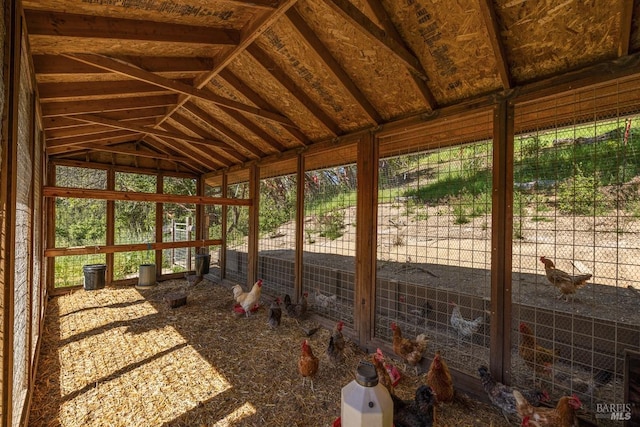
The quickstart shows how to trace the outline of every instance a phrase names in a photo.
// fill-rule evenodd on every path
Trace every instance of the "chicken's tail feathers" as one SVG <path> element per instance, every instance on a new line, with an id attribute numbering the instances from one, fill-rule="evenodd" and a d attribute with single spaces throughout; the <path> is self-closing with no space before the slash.
<path id="1" fill-rule="evenodd" d="M 473 405 L 471 400 L 467 395 L 460 392 L 456 389 L 454 392 L 453 402 L 455 402 L 462 406 L 462 407 L 466 409 L 470 409 L 474 406 Z"/>
<path id="2" fill-rule="evenodd" d="M 242 287 L 239 285 L 234 285 L 232 288 L 234 299 L 238 299 L 237 298 L 243 291 Z"/>

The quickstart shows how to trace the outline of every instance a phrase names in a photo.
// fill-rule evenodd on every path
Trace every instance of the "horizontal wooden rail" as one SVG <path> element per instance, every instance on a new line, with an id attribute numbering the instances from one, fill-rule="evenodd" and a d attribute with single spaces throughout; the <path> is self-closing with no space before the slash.
<path id="1" fill-rule="evenodd" d="M 252 199 L 241 199 L 199 196 L 131 192 L 94 189 L 85 189 L 66 187 L 47 186 L 43 188 L 43 196 L 48 197 L 87 198 L 91 199 L 108 200 L 137 201 L 163 203 L 186 203 L 231 206 L 252 206 Z"/>
<path id="2" fill-rule="evenodd" d="M 50 257 L 76 255 L 83 255 L 103 253 L 131 252 L 135 251 L 168 249 L 190 247 L 196 247 L 222 245 L 223 241 L 220 239 L 210 239 L 208 240 L 182 241 L 178 242 L 166 242 L 134 244 L 95 246 L 90 246 L 63 248 L 50 248 L 45 250 L 45 257 Z"/>

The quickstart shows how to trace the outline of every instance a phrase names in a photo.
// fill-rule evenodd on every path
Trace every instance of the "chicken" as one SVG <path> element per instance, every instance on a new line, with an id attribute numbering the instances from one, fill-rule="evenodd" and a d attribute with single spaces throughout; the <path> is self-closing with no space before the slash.
<path id="1" fill-rule="evenodd" d="M 297 304 L 292 304 L 291 297 L 286 293 L 284 300 L 285 309 L 289 317 L 296 319 L 302 320 L 306 316 L 308 305 L 307 299 L 309 293 L 305 292 L 302 299 L 301 303 Z"/>
<path id="2" fill-rule="evenodd" d="M 559 353 L 558 349 L 552 350 L 538 345 L 531 329 L 526 323 L 521 322 L 519 327 L 520 333 L 520 337 L 519 354 L 526 364 L 537 373 L 547 375 L 548 377 L 550 369 Z"/>
<path id="3" fill-rule="evenodd" d="M 332 363 L 337 364 L 343 361 L 344 357 L 345 340 L 342 334 L 343 322 L 339 321 L 336 325 L 331 334 L 326 352 L 328 357 Z"/>
<path id="4" fill-rule="evenodd" d="M 380 349 L 377 349 L 377 352 L 371 356 L 373 366 L 375 367 L 378 378 L 378 382 L 384 386 L 389 392 L 389 394 L 393 396 L 395 394 L 393 382 L 391 378 L 390 374 L 385 365 L 384 361 L 384 357 Z"/>
<path id="5" fill-rule="evenodd" d="M 232 289 L 234 297 L 237 303 L 239 303 L 243 310 L 244 310 L 247 317 L 250 315 L 251 310 L 258 302 L 260 298 L 261 294 L 261 288 L 263 284 L 262 279 L 258 279 L 253 286 L 250 292 L 244 292 L 240 285 L 235 285 Z"/>
<path id="6" fill-rule="evenodd" d="M 513 394 L 516 400 L 516 408 L 522 422 L 522 426 L 530 426 L 541 427 L 545 426 L 552 427 L 570 427 L 578 425 L 576 411 L 581 408 L 582 404 L 576 395 L 561 397 L 555 408 L 536 408 L 529 403 L 518 390 L 514 390 Z"/>
<path id="7" fill-rule="evenodd" d="M 300 357 L 298 361 L 298 372 L 302 375 L 303 379 L 303 387 L 308 377 L 311 383 L 311 388 L 314 393 L 313 378 L 317 373 L 319 366 L 319 361 L 318 357 L 314 356 L 311 348 L 309 345 L 307 340 L 304 340 L 302 344 L 302 349 Z"/>
<path id="8" fill-rule="evenodd" d="M 568 296 L 576 293 L 576 290 L 584 286 L 588 280 L 592 277 L 592 274 L 571 275 L 564 271 L 557 269 L 553 261 L 541 255 L 540 260 L 545 266 L 545 271 L 548 281 L 560 290 L 561 294 L 556 298 L 560 299 L 564 296 L 566 302 L 568 302 Z"/>
<path id="9" fill-rule="evenodd" d="M 607 384 L 613 379 L 613 373 L 605 370 L 596 370 L 591 377 L 584 378 L 580 376 L 578 372 L 574 372 L 568 371 L 555 364 L 551 370 L 555 386 L 560 386 L 575 392 L 591 395 L 594 391 Z M 524 396 L 529 400 L 526 395 Z"/>
<path id="10" fill-rule="evenodd" d="M 268 324 L 271 328 L 275 328 L 279 326 L 281 322 L 282 310 L 280 306 L 281 299 L 278 297 L 271 303 L 268 314 Z"/>
<path id="11" fill-rule="evenodd" d="M 463 317 L 457 304 L 451 301 L 450 304 L 453 308 L 452 313 L 450 320 L 451 325 L 456 331 L 458 335 L 464 338 L 469 339 L 479 330 L 482 325 L 486 320 L 486 314 L 478 317 L 473 320 L 468 320 Z"/>
<path id="12" fill-rule="evenodd" d="M 435 399 L 431 389 L 425 385 L 420 385 L 415 393 L 415 397 L 413 401 L 405 401 L 393 395 L 392 396 L 394 412 L 393 421 L 395 427 L 432 427 L 434 420 L 434 405 Z"/>
<path id="13" fill-rule="evenodd" d="M 438 403 L 449 403 L 453 401 L 455 393 L 453 382 L 450 372 L 446 363 L 441 356 L 440 351 L 436 351 L 426 377 L 426 383 L 430 386 L 434 393 Z"/>
<path id="14" fill-rule="evenodd" d="M 323 294 L 316 290 L 314 293 L 314 303 L 318 306 L 324 308 L 335 307 L 337 300 L 337 294 L 332 294 L 328 296 Z"/>
<path id="15" fill-rule="evenodd" d="M 417 365 L 423 359 L 423 354 L 427 347 L 427 339 L 425 335 L 421 334 L 414 340 L 403 338 L 400 327 L 396 323 L 392 323 L 391 327 L 393 331 L 393 350 L 395 354 L 403 359 L 407 363 L 413 366 L 417 374 Z"/>
<path id="16" fill-rule="evenodd" d="M 514 389 L 499 382 L 494 379 L 486 366 L 480 366 L 478 370 L 483 387 L 489 398 L 492 404 L 500 409 L 508 422 L 508 415 L 517 415 L 515 396 L 513 394 Z M 541 402 L 549 401 L 549 396 L 547 392 L 543 390 L 525 390 L 520 393 L 534 406 L 539 406 Z"/>

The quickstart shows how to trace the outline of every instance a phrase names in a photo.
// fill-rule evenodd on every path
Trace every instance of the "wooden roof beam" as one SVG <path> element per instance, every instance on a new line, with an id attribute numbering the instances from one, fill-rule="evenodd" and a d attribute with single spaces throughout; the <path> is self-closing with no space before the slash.
<path id="1" fill-rule="evenodd" d="M 142 157 L 165 160 L 175 162 L 184 163 L 191 162 L 190 158 L 155 152 L 144 150 L 133 150 L 108 146 L 100 146 L 83 144 L 79 144 L 73 148 L 88 149 L 94 151 L 99 151 L 135 157 Z"/>
<path id="2" fill-rule="evenodd" d="M 379 46 L 383 48 L 406 65 L 410 71 L 416 74 L 422 79 L 427 81 L 428 77 L 417 57 L 404 46 L 388 35 L 382 30 L 354 5 L 347 0 L 324 0 L 326 4 L 346 20 L 370 38 L 377 42 Z"/>
<path id="3" fill-rule="evenodd" d="M 43 117 L 65 116 L 76 114 L 99 113 L 114 111 L 126 111 L 130 112 L 135 109 L 148 109 L 152 107 L 166 107 L 177 103 L 177 96 L 172 94 L 148 97 L 138 97 L 103 100 L 95 100 L 72 102 L 64 102 L 48 103 L 42 104 L 42 113 Z"/>
<path id="4" fill-rule="evenodd" d="M 83 122 L 71 120 L 80 126 L 55 129 L 45 129 L 45 134 L 48 141 L 51 141 L 56 139 L 69 137 L 73 136 L 90 135 L 107 131 L 112 131 L 112 128 L 99 124 L 90 124 Z M 145 118 L 129 122 L 138 126 L 153 126 L 156 121 L 152 118 Z"/>
<path id="5" fill-rule="evenodd" d="M 365 0 L 375 15 L 387 35 L 396 41 L 396 43 L 406 47 L 406 45 L 402 37 L 398 32 L 390 18 L 388 13 L 381 2 L 376 0 Z M 428 107 L 432 110 L 437 108 L 438 104 L 432 92 L 425 81 L 416 74 L 412 72 L 409 73 L 413 80 L 415 85 Z"/>
<path id="6" fill-rule="evenodd" d="M 499 75 L 504 89 L 509 89 L 512 87 L 511 78 L 508 67 L 504 45 L 500 36 L 501 33 L 498 24 L 497 16 L 494 8 L 492 0 L 480 0 L 479 5 L 482 17 L 485 23 L 488 35 L 494 54 Z"/>
<path id="7" fill-rule="evenodd" d="M 218 45 L 237 45 L 240 39 L 240 32 L 236 30 L 160 22 L 87 15 L 54 12 L 26 9 L 25 14 L 29 35 L 34 36 L 50 36 L 88 38 L 93 39 L 98 38 L 128 40 L 203 44 Z"/>
<path id="8" fill-rule="evenodd" d="M 129 77 L 135 79 L 174 91 L 183 95 L 192 96 L 218 105 L 222 105 L 238 111 L 257 116 L 288 126 L 296 126 L 288 118 L 276 113 L 245 105 L 239 102 L 231 100 L 215 94 L 207 90 L 199 89 L 192 86 L 151 73 L 126 63 L 115 60 L 105 56 L 90 54 L 64 54 L 66 57 Z"/>
<path id="9" fill-rule="evenodd" d="M 193 103 L 190 102 L 183 105 L 183 108 L 196 117 L 208 124 L 214 129 L 235 144 L 243 148 L 251 153 L 256 157 L 259 158 L 265 155 L 265 153 L 257 147 L 252 144 L 230 129 L 221 122 L 217 120 Z"/>
<path id="10" fill-rule="evenodd" d="M 127 121 L 134 121 L 152 120 L 154 121 L 166 111 L 166 108 L 162 107 L 154 107 L 147 109 L 138 109 L 127 111 L 118 111 L 101 113 L 101 117 L 102 117 L 114 120 Z M 43 127 L 45 130 L 68 129 L 87 126 L 85 124 L 64 116 L 56 116 L 54 117 L 47 117 L 43 119 Z"/>
<path id="11" fill-rule="evenodd" d="M 335 136 L 341 135 L 343 132 L 335 121 L 312 100 L 289 76 L 275 61 L 271 59 L 265 51 L 254 43 L 247 48 L 247 52 L 253 56 L 255 60 L 259 63 L 288 91 L 328 130 Z"/>
<path id="12" fill-rule="evenodd" d="M 187 157 L 192 161 L 203 166 L 208 170 L 215 170 L 219 168 L 221 164 L 211 157 L 209 153 L 196 146 L 180 141 L 169 141 L 154 134 L 150 134 L 144 138 L 151 138 L 160 144 Z"/>
<path id="13" fill-rule="evenodd" d="M 146 96 L 170 93 L 167 89 L 133 80 L 122 80 L 124 81 L 88 82 L 72 82 L 42 83 L 38 84 L 38 89 L 39 97 L 42 102 L 46 102 L 56 100 L 81 100 L 95 98 L 101 99 L 115 96 L 122 97 L 132 97 L 142 95 Z"/>
<path id="14" fill-rule="evenodd" d="M 620 14 L 621 18 L 618 48 L 618 57 L 629 55 L 630 40 L 632 29 L 634 1 L 632 0 L 621 0 L 621 10 Z"/>
<path id="15" fill-rule="evenodd" d="M 80 144 L 84 144 L 104 142 L 116 143 L 134 141 L 142 135 L 139 133 L 128 131 L 118 130 L 116 131 L 108 131 L 90 135 L 86 135 L 63 138 L 51 141 L 47 141 L 46 146 L 48 152 L 50 149 L 67 146 L 74 146 Z"/>
<path id="16" fill-rule="evenodd" d="M 230 85 L 257 106 L 263 109 L 272 110 L 275 108 L 270 104 L 227 69 L 219 71 L 218 77 L 225 80 Z M 311 143 L 311 142 L 302 131 L 296 128 L 288 127 L 282 128 L 289 133 L 299 144 L 304 147 Z"/>
<path id="17" fill-rule="evenodd" d="M 169 72 L 180 73 L 191 72 L 198 73 L 208 71 L 214 66 L 214 62 L 211 58 L 181 57 L 142 56 L 138 57 L 125 56 L 113 58 L 124 61 L 150 72 L 158 73 Z M 39 54 L 33 56 L 34 69 L 38 75 L 65 74 L 104 74 L 106 71 L 59 55 Z"/>
<path id="18" fill-rule="evenodd" d="M 93 115 L 79 115 L 77 116 L 70 116 L 71 119 L 92 123 L 100 124 L 114 128 L 128 130 L 139 133 L 152 134 L 156 136 L 200 144 L 206 144 L 213 148 L 236 151 L 226 144 L 220 141 L 208 140 L 191 137 L 183 134 L 168 132 L 148 127 L 135 125 L 129 122 L 122 122 Z"/>
<path id="19" fill-rule="evenodd" d="M 366 113 L 371 121 L 375 125 L 381 123 L 383 119 L 374 107 L 340 65 L 327 48 L 299 14 L 294 7 L 288 10 L 286 15 L 293 27 L 317 55 L 318 58 L 322 61 L 333 76 L 343 86 Z"/>

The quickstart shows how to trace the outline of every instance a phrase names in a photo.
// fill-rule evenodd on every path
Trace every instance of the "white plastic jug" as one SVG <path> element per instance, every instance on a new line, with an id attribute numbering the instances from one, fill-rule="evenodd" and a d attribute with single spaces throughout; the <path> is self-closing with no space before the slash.
<path id="1" fill-rule="evenodd" d="M 360 362 L 356 372 L 356 379 L 342 388 L 341 393 L 341 427 L 392 427 L 393 423 L 393 402 L 386 388 L 382 385 L 378 383 L 378 377 L 375 368 L 371 363 L 365 362 Z"/>

